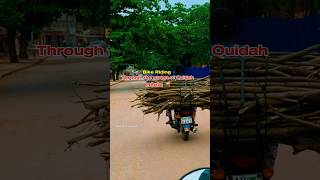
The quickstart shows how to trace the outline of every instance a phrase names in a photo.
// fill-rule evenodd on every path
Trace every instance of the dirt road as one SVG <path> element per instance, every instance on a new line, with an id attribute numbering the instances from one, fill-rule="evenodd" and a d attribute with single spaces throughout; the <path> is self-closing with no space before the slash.
<path id="1" fill-rule="evenodd" d="M 194 168 L 200 167 L 209 166 L 209 112 L 198 110 L 198 119 L 200 130 L 198 134 L 192 136 L 190 141 L 184 142 L 176 132 L 165 125 L 166 117 L 162 115 L 159 122 L 156 121 L 157 115 L 147 115 L 143 116 L 139 109 L 133 108 L 131 110 L 129 101 L 135 98 L 133 93 L 136 88 L 142 87 L 142 82 L 125 82 L 111 87 L 111 169 L 111 180 L 118 180 L 129 179 L 146 180 L 152 179 L 157 180 L 167 179 L 170 180 L 175 180 L 184 173 Z M 306 151 L 296 155 L 292 155 L 292 150 L 290 146 L 280 145 L 275 168 L 275 175 L 271 180 L 299 180 L 303 179 L 314 180 L 318 180 L 320 176 L 320 158 L 319 154 L 310 151 Z"/>
<path id="2" fill-rule="evenodd" d="M 103 61 L 90 60 L 80 61 L 57 59 L 36 67 L 24 71 L 0 80 L 0 180 L 106 180 L 106 168 L 105 163 L 99 155 L 100 150 L 92 148 L 87 148 L 82 145 L 76 146 L 71 151 L 63 152 L 67 146 L 66 140 L 74 136 L 78 135 L 78 131 L 71 131 L 59 128 L 62 125 L 69 124 L 78 121 L 86 112 L 81 104 L 72 103 L 73 100 L 77 100 L 71 87 L 72 81 L 80 80 L 97 81 L 105 80 L 106 68 Z M 0 74 L 5 72 L 13 66 L 20 66 L 21 64 L 10 65 L 0 64 Z M 80 91 L 81 95 L 90 95 L 85 92 Z"/>
<path id="3" fill-rule="evenodd" d="M 143 116 L 141 110 L 136 108 L 130 108 L 131 103 L 129 101 L 135 98 L 134 92 L 135 88 L 143 87 L 143 82 L 137 81 L 135 82 L 124 82 L 111 87 L 111 161 L 111 180 L 123 180 L 127 179 L 134 180 L 176 180 L 190 170 L 201 167 L 208 167 L 210 163 L 209 159 L 210 155 L 209 148 L 210 139 L 209 116 L 209 111 L 202 111 L 198 108 L 196 120 L 199 124 L 199 132 L 196 134 L 191 134 L 190 141 L 183 141 L 181 137 L 176 131 L 164 123 L 167 121 L 165 115 L 161 115 L 159 121 L 157 121 L 157 115 L 152 114 Z"/>
<path id="4" fill-rule="evenodd" d="M 278 157 L 276 162 L 275 171 L 275 176 L 271 179 L 274 180 L 303 180 L 301 179 L 310 180 L 319 180 L 320 178 L 320 155 L 314 152 L 310 151 L 305 151 L 295 155 L 292 154 L 293 150 L 291 147 L 284 145 L 280 145 L 278 153 Z"/>

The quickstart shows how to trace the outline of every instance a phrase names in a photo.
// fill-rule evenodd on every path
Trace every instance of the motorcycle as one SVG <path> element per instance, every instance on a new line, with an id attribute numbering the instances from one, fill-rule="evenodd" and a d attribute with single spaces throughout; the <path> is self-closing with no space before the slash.
<path id="1" fill-rule="evenodd" d="M 212 163 L 213 168 L 212 175 L 214 180 L 269 180 L 273 175 L 273 167 L 266 165 L 264 156 L 266 149 L 263 145 L 253 140 L 238 140 L 238 141 L 223 145 L 223 150 L 216 150 L 213 158 L 214 160 Z"/>
<path id="2" fill-rule="evenodd" d="M 175 110 L 174 114 L 175 114 L 171 124 L 169 125 L 174 129 L 176 129 L 179 134 L 181 132 L 182 139 L 186 141 L 189 140 L 189 133 L 191 132 L 196 133 L 198 124 L 196 124 L 194 120 L 195 118 L 195 110 L 191 107 L 188 108 L 182 108 L 179 110 Z"/>

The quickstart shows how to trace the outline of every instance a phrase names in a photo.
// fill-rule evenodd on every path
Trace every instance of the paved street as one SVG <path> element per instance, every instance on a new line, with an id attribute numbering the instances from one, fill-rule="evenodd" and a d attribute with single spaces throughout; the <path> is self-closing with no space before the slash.
<path id="1" fill-rule="evenodd" d="M 79 135 L 79 130 L 67 130 L 60 128 L 61 125 L 70 124 L 77 121 L 86 114 L 86 110 L 79 104 L 72 103 L 73 100 L 78 100 L 75 96 L 71 85 L 72 81 L 82 80 L 91 81 L 105 81 L 106 68 L 105 63 L 101 60 L 77 60 L 68 58 L 67 60 L 61 59 L 49 60 L 42 65 L 26 70 L 0 80 L 0 156 L 0 180 L 106 180 L 106 168 L 104 160 L 99 155 L 100 150 L 95 148 L 88 148 L 81 144 L 73 146 L 72 151 L 63 152 L 67 148 L 66 140 L 72 137 Z M 0 64 L 0 74 L 5 72 L 14 67 L 18 67 L 26 63 L 17 64 Z M 84 96 L 89 95 L 89 92 L 80 90 L 80 94 Z"/>
<path id="2" fill-rule="evenodd" d="M 190 170 L 201 167 L 208 167 L 210 163 L 209 159 L 210 155 L 209 148 L 210 139 L 209 116 L 209 111 L 202 111 L 198 108 L 196 120 L 199 125 L 199 130 L 197 134 L 190 133 L 190 141 L 184 141 L 176 131 L 164 123 L 168 120 L 163 113 L 157 122 L 157 115 L 152 114 L 143 116 L 141 110 L 136 108 L 129 108 L 133 103 L 128 102 L 135 98 L 134 90 L 143 86 L 143 81 L 133 81 L 131 82 L 123 82 L 111 87 L 111 165 L 111 180 L 124 180 L 128 179 L 133 180 L 176 180 Z"/>

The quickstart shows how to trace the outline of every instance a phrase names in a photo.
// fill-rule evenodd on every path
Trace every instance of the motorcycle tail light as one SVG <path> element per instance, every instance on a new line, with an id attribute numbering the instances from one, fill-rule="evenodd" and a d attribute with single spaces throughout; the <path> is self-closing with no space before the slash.
<path id="1" fill-rule="evenodd" d="M 182 110 L 181 115 L 188 116 L 192 115 L 192 112 L 187 111 L 183 111 Z"/>
<path id="2" fill-rule="evenodd" d="M 233 156 L 228 158 L 228 162 L 235 166 L 242 168 L 248 168 L 256 165 L 257 163 L 257 159 L 256 157 L 252 157 L 248 156 L 249 157 L 243 157 Z"/>
<path id="3" fill-rule="evenodd" d="M 272 167 L 265 167 L 263 170 L 263 174 L 262 172 L 263 176 L 263 177 L 268 178 L 272 177 L 274 175 L 274 171 Z"/>
<path id="4" fill-rule="evenodd" d="M 225 178 L 225 173 L 224 169 L 220 168 L 216 168 L 218 169 L 214 169 L 212 173 L 213 179 L 216 180 L 221 180 Z"/>

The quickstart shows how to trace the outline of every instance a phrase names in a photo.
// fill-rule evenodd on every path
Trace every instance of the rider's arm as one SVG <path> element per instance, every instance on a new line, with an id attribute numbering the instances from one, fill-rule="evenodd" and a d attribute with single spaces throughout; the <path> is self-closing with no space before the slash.
<path id="1" fill-rule="evenodd" d="M 171 109 L 167 109 L 166 111 L 166 115 L 171 121 L 172 117 Z"/>
<path id="2" fill-rule="evenodd" d="M 195 118 L 196 114 L 196 107 L 194 107 L 193 112 L 192 118 Z"/>

